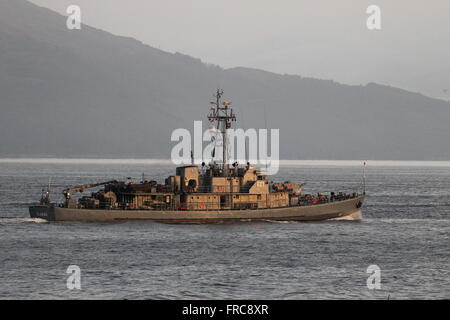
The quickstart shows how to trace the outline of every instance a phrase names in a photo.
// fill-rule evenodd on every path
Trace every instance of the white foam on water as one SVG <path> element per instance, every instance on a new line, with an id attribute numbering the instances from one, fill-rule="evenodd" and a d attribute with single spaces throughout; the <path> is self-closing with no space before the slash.
<path id="1" fill-rule="evenodd" d="M 267 219 L 263 220 L 263 221 L 271 223 L 280 224 L 295 224 L 299 223 L 299 221 L 287 220 L 274 220 Z"/>
<path id="2" fill-rule="evenodd" d="M 48 221 L 44 219 L 38 218 L 20 218 L 10 217 L 12 218 L 6 217 L 0 217 L 0 223 L 13 223 L 22 222 L 41 223 L 48 223 Z"/>
<path id="3" fill-rule="evenodd" d="M 389 160 L 280 160 L 280 165 L 285 166 L 362 166 L 363 162 L 365 161 L 367 166 L 380 167 L 380 166 L 401 167 L 450 167 L 450 161 L 417 161 L 411 160 L 405 161 Z M 0 163 L 33 163 L 37 164 L 41 163 L 60 164 L 172 164 L 171 159 L 148 159 L 142 158 L 138 159 L 114 158 L 0 158 Z"/>
<path id="4" fill-rule="evenodd" d="M 362 214 L 361 210 L 359 210 L 355 212 L 349 215 L 348 215 L 341 217 L 330 219 L 328 220 L 341 221 L 358 221 L 362 220 Z"/>

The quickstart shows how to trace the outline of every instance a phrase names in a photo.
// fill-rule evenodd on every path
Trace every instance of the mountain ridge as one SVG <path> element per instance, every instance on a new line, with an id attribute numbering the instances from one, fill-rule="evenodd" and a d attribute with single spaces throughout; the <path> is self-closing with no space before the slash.
<path id="1" fill-rule="evenodd" d="M 0 126 L 0 155 L 11 155 L 96 156 L 109 155 L 123 157 L 133 156 L 167 158 L 174 143 L 170 141 L 170 132 L 178 126 L 192 130 L 194 120 L 205 119 L 211 95 L 218 86 L 224 88 L 226 98 L 234 102 L 240 127 L 264 128 L 267 121 L 268 127 L 280 128 L 280 155 L 286 159 L 337 159 L 450 160 L 450 151 L 448 123 L 450 119 L 450 103 L 405 90 L 374 83 L 357 86 L 296 75 L 285 75 L 252 68 L 238 67 L 225 69 L 181 53 L 171 53 L 152 47 L 133 38 L 113 35 L 107 32 L 84 25 L 80 31 L 70 31 L 65 28 L 65 18 L 57 13 L 22 0 L 7 1 L 0 3 L 0 94 L 2 98 Z"/>

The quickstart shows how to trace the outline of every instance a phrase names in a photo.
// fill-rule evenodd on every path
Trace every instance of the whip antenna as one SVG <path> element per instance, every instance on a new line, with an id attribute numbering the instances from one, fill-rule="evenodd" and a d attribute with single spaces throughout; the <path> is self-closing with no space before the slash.
<path id="1" fill-rule="evenodd" d="M 365 171 L 366 161 L 364 161 L 363 164 L 363 195 L 365 195 L 366 191 L 365 193 L 366 188 L 365 181 L 366 180 L 365 177 Z"/>

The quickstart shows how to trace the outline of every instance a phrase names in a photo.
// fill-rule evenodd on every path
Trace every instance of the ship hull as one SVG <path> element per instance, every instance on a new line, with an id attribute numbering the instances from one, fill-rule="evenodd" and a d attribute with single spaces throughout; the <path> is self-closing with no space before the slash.
<path id="1" fill-rule="evenodd" d="M 190 211 L 180 210 L 176 211 L 142 210 L 113 210 L 91 209 L 76 209 L 57 207 L 33 206 L 29 208 L 31 218 L 41 218 L 50 221 L 68 221 L 91 222 L 113 222 L 139 220 L 148 220 L 169 223 L 214 223 L 238 221 L 263 221 L 267 220 L 282 221 L 317 221 L 347 217 L 360 213 L 360 208 L 365 197 L 362 196 L 346 200 L 313 205 L 251 210 L 242 210 Z"/>

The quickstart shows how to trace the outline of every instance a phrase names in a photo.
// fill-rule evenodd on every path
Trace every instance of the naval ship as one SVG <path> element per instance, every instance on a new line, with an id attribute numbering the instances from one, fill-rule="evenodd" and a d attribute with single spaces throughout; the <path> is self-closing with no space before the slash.
<path id="1" fill-rule="evenodd" d="M 221 132 L 223 139 L 223 156 L 221 161 L 212 161 L 208 164 L 203 163 L 199 166 L 193 164 L 177 167 L 174 175 L 169 177 L 162 183 L 144 178 L 139 182 L 114 180 L 71 187 L 63 190 L 65 201 L 61 203 L 51 203 L 50 198 L 50 189 L 44 189 L 39 204 L 30 207 L 29 211 L 31 218 L 40 218 L 51 221 L 110 222 L 137 220 L 149 220 L 168 223 L 216 223 L 238 221 L 317 221 L 342 218 L 360 215 L 366 189 L 361 193 L 355 192 L 303 193 L 302 188 L 303 184 L 287 181 L 283 183 L 273 183 L 268 180 L 267 173 L 249 164 L 229 163 L 227 156 L 226 132 L 237 119 L 229 101 L 222 101 L 223 91 L 217 90 L 208 119 Z M 83 195 L 84 190 L 98 189 L 89 195 Z M 78 200 L 71 197 L 79 192 Z"/>

